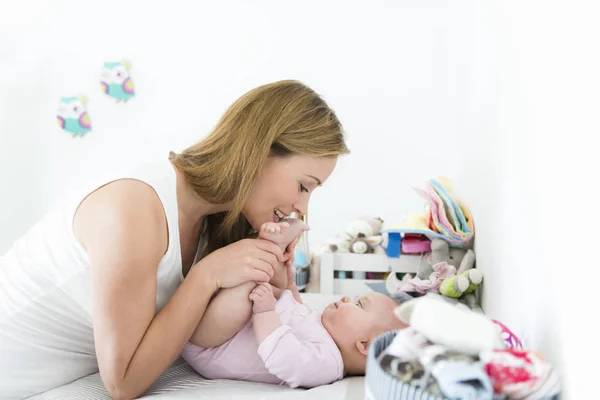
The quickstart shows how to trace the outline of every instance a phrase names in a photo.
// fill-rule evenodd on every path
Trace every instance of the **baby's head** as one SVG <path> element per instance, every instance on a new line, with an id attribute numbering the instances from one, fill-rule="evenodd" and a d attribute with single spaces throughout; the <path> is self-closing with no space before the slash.
<path id="1" fill-rule="evenodd" d="M 399 304 L 392 298 L 376 292 L 371 293 L 352 299 L 345 296 L 338 301 L 331 304 L 324 310 L 321 317 L 323 325 L 332 337 L 339 348 L 344 362 L 345 373 L 351 375 L 363 375 L 365 371 L 368 349 L 372 341 L 378 336 L 390 330 L 401 329 L 407 327 L 393 313 L 394 308 Z"/>

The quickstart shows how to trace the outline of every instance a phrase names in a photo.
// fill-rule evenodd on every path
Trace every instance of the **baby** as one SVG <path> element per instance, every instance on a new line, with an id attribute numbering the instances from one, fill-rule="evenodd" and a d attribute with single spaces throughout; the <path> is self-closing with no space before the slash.
<path id="1" fill-rule="evenodd" d="M 194 335 L 183 351 L 183 357 L 197 372 L 209 379 L 231 379 L 280 384 L 284 383 L 293 388 L 300 387 L 309 388 L 334 382 L 348 375 L 361 375 L 365 374 L 366 358 L 371 341 L 384 332 L 406 327 L 392 312 L 398 304 L 391 298 L 375 292 L 353 299 L 345 296 L 318 312 L 303 304 L 294 282 L 292 269 L 282 267 L 288 279 L 277 301 L 275 293 L 279 291 L 273 280 L 269 283 L 243 285 L 219 293 L 210 304 L 204 318 L 215 324 L 210 330 L 202 321 Z M 284 249 L 306 228 L 300 220 L 280 223 L 267 223 L 261 229 L 259 237 L 275 242 Z"/>

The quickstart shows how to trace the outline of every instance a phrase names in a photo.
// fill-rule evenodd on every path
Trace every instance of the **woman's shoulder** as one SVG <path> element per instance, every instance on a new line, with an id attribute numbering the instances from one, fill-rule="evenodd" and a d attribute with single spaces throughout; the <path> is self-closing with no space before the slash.
<path id="1" fill-rule="evenodd" d="M 154 188 L 147 183 L 136 179 L 120 179 L 111 182 L 95 190 L 84 198 L 75 212 L 73 223 L 73 228 L 75 236 L 85 247 L 100 237 L 136 237 L 143 234 L 146 238 L 146 246 L 152 247 L 157 246 L 166 248 L 168 243 L 168 231 L 165 213 L 160 199 Z"/>

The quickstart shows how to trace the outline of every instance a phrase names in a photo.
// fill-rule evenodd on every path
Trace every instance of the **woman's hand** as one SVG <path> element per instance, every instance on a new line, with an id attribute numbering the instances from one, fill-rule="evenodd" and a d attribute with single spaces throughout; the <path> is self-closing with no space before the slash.
<path id="1" fill-rule="evenodd" d="M 212 279 L 214 279 L 215 289 L 234 287 L 248 281 L 263 282 L 267 282 L 273 277 L 277 262 L 284 262 L 283 251 L 277 245 L 269 241 L 261 239 L 243 239 L 213 252 L 200 261 L 195 268 L 206 269 Z"/>

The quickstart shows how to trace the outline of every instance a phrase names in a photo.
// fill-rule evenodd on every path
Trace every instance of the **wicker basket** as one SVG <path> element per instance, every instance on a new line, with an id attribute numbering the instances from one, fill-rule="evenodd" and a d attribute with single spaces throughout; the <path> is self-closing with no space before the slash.
<path id="1" fill-rule="evenodd" d="M 392 331 L 378 337 L 371 345 L 368 355 L 366 372 L 365 377 L 365 385 L 366 399 L 371 400 L 444 400 L 444 398 L 431 394 L 413 384 L 410 384 L 397 380 L 382 369 L 377 359 L 382 352 L 383 352 L 396 336 L 396 331 Z"/>
<path id="2" fill-rule="evenodd" d="M 447 400 L 447 397 L 442 397 L 429 393 L 413 384 L 409 384 L 398 380 L 384 371 L 377 360 L 379 356 L 391 343 L 396 335 L 397 331 L 391 331 L 380 336 L 374 340 L 369 349 L 365 379 L 366 400 L 393 400 L 397 399 L 402 400 Z M 549 397 L 544 397 L 543 400 L 559 400 L 560 394 Z"/>

